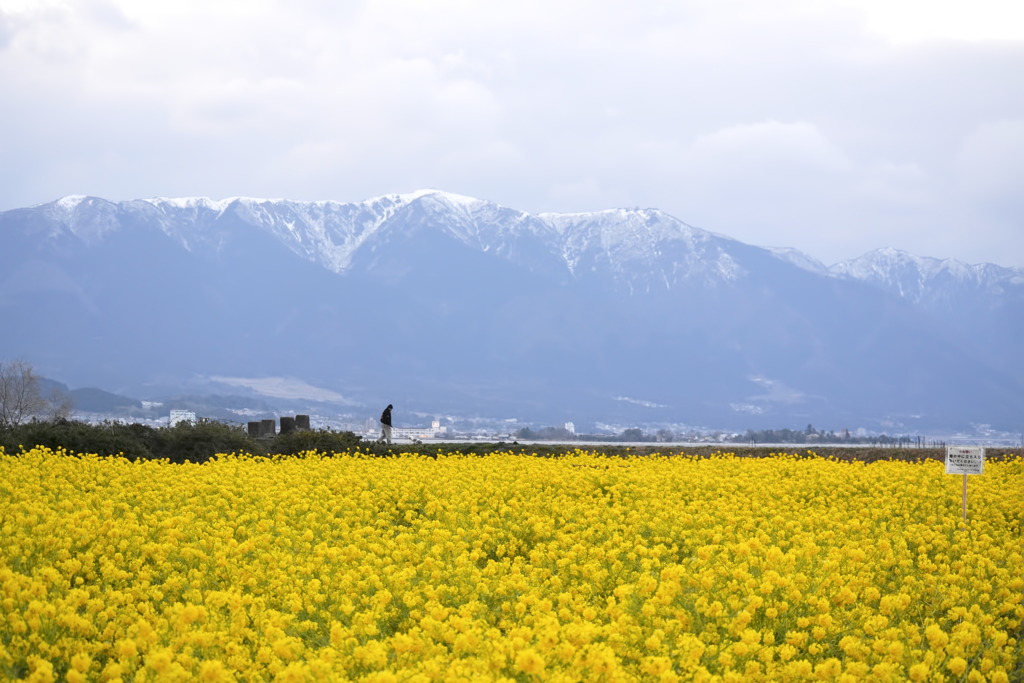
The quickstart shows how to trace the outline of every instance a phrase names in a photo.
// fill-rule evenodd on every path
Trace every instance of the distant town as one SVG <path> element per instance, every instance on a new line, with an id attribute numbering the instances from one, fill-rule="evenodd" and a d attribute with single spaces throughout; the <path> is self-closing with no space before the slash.
<path id="1" fill-rule="evenodd" d="M 774 429 L 735 431 L 658 428 L 648 431 L 638 427 L 617 428 L 610 426 L 598 433 L 578 433 L 573 422 L 566 422 L 559 426 L 533 428 L 507 422 L 458 426 L 443 424 L 441 419 L 435 417 L 429 424 L 392 427 L 392 440 L 397 443 L 481 441 L 486 442 L 541 442 L 595 444 L 607 443 L 726 444 L 766 445 L 779 444 L 850 446 L 879 446 L 903 448 L 931 448 L 959 444 L 1022 447 L 1024 435 L 1013 435 L 994 432 L 986 435 L 953 434 L 938 436 L 895 434 L 870 434 L 865 430 L 820 430 L 809 424 L 804 430 Z M 224 421 L 256 437 L 284 434 L 297 429 L 350 432 L 367 441 L 375 441 L 382 435 L 379 421 L 372 417 L 357 421 L 347 421 L 312 415 L 294 415 L 271 419 L 253 420 L 244 424 Z M 200 421 L 213 419 L 198 416 L 194 411 L 171 410 L 165 425 L 174 426 L 183 422 L 194 424 Z"/>

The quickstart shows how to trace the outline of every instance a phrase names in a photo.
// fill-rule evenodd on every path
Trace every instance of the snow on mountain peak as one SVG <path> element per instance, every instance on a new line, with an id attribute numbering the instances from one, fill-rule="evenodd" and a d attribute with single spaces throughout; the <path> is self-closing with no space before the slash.
<path id="1" fill-rule="evenodd" d="M 944 259 L 917 256 L 891 247 L 887 247 L 874 250 L 858 258 L 837 263 L 830 270 L 835 274 L 862 279 L 870 279 L 880 277 L 890 277 L 893 273 L 908 274 L 912 273 L 927 278 L 933 277 L 944 272 L 962 278 L 969 278 L 974 276 L 977 266 L 971 266 L 952 258 Z"/>
<path id="2" fill-rule="evenodd" d="M 74 194 L 62 197 L 54 202 L 58 207 L 66 211 L 70 211 L 76 208 L 87 198 L 86 195 Z"/>
<path id="3" fill-rule="evenodd" d="M 490 203 L 483 200 L 459 194 L 433 189 L 421 189 L 410 192 L 383 195 L 358 202 L 359 204 L 373 206 L 387 204 L 405 206 L 422 199 L 431 199 L 439 203 L 454 207 L 469 207 Z"/>
<path id="4" fill-rule="evenodd" d="M 52 222 L 49 228 L 52 237 L 62 233 L 69 233 L 86 242 L 94 242 L 101 239 L 105 234 L 117 230 L 119 226 L 116 216 L 117 205 L 104 199 L 78 194 L 64 196 L 52 202 L 37 205 Z"/>
<path id="5" fill-rule="evenodd" d="M 1007 268 L 988 264 L 970 265 L 953 258 L 941 259 L 918 256 L 890 247 L 874 250 L 858 258 L 835 264 L 829 271 L 836 277 L 859 280 L 896 294 L 901 297 L 916 303 L 932 298 L 939 291 L 949 292 L 952 286 L 971 290 L 996 286 L 1006 282 L 1012 282 L 1014 277 L 1024 275 L 1024 270 Z"/>
<path id="6" fill-rule="evenodd" d="M 656 209 L 630 209 L 619 208 L 585 213 L 542 213 L 537 218 L 552 226 L 562 241 L 562 256 L 571 272 L 578 276 L 589 271 L 611 269 L 619 279 L 627 282 L 631 290 L 669 289 L 681 280 L 696 277 L 711 281 L 729 281 L 737 279 L 744 271 L 727 249 L 727 244 L 734 241 L 694 227 Z"/>
<path id="7" fill-rule="evenodd" d="M 829 275 L 830 271 L 823 263 L 794 248 L 782 247 L 767 247 L 765 248 L 778 258 L 782 260 L 805 270 L 821 275 Z"/>
<path id="8" fill-rule="evenodd" d="M 434 229 L 471 247 L 530 268 L 565 267 L 564 273 L 575 278 L 607 277 L 632 291 L 667 290 L 686 280 L 713 283 L 736 281 L 746 274 L 746 253 L 735 239 L 693 227 L 657 209 L 613 208 L 588 212 L 531 214 L 472 197 L 434 189 L 421 189 L 406 193 L 385 195 L 357 202 L 287 200 L 246 197 L 158 197 L 120 202 L 76 194 L 37 206 L 48 219 L 36 228 L 57 237 L 70 235 L 88 242 L 100 240 L 108 233 L 139 224 L 158 228 L 186 248 L 228 248 L 240 231 L 254 229 L 271 234 L 298 255 L 339 274 L 347 270 L 360 249 L 376 240 L 383 230 Z M 818 275 L 859 280 L 916 302 L 945 287 L 1000 287 L 1024 281 L 1024 269 L 1009 269 L 989 264 L 969 265 L 957 260 L 919 257 L 888 246 L 829 267 L 792 248 L 765 248 L 778 259 Z"/>
<path id="9" fill-rule="evenodd" d="M 451 206 L 472 207 L 490 203 L 483 200 L 459 194 L 437 190 L 421 190 L 415 193 L 417 198 L 429 197 L 436 200 L 441 201 Z"/>
<path id="10" fill-rule="evenodd" d="M 158 197 L 142 200 L 156 207 L 164 206 L 168 206 L 180 209 L 191 209 L 202 208 L 209 209 L 220 212 L 236 198 L 215 200 L 205 197 L 182 197 L 178 198 Z"/>

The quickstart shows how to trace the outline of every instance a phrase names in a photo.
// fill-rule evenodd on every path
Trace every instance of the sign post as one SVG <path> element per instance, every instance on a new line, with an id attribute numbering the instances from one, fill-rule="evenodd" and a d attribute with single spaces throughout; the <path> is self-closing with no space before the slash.
<path id="1" fill-rule="evenodd" d="M 946 474 L 959 474 L 963 475 L 962 500 L 962 510 L 964 522 L 966 521 L 967 513 L 967 492 L 968 486 L 967 479 L 968 475 L 983 475 L 985 456 L 985 447 L 967 447 L 947 446 L 945 469 Z"/>

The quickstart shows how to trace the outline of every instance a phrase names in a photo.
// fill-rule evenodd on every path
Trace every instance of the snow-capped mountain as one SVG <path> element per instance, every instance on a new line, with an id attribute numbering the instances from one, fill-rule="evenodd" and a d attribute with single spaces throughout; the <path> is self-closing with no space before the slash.
<path id="1" fill-rule="evenodd" d="M 401 222 L 403 232 L 413 225 L 431 225 L 468 247 L 495 255 L 519 266 L 533 267 L 540 250 L 561 261 L 569 276 L 580 278 L 609 274 L 628 286 L 671 288 L 681 280 L 701 276 L 708 280 L 736 278 L 739 268 L 728 253 L 735 240 L 692 227 L 660 211 L 615 209 L 590 213 L 530 215 L 489 202 L 441 191 L 418 191 L 345 204 L 331 201 L 303 202 L 275 199 L 234 198 L 215 200 L 204 198 L 157 198 L 118 203 L 85 196 L 68 197 L 35 208 L 48 218 L 52 238 L 64 230 L 88 243 L 123 225 L 155 226 L 188 250 L 221 248 L 232 232 L 243 226 L 273 235 L 297 255 L 341 275 L 351 267 L 354 254 L 388 231 L 391 222 Z"/>
<path id="2" fill-rule="evenodd" d="M 74 386 L 92 385 L 135 395 L 208 377 L 292 377 L 344 396 L 347 403 L 414 405 L 422 412 L 473 412 L 549 421 L 685 422 L 713 426 L 804 426 L 810 421 L 836 428 L 898 424 L 908 431 L 928 424 L 1013 423 L 1024 409 L 1024 374 L 1016 367 L 1024 318 L 1024 281 L 1019 270 L 934 261 L 884 249 L 830 269 L 793 249 L 764 249 L 696 228 L 655 209 L 614 209 L 576 214 L 530 214 L 475 198 L 428 190 L 347 203 L 257 199 L 156 198 L 116 202 L 82 195 L 0 214 L 0 315 L 19 333 L 0 336 L 0 358 L 26 358 L 45 374 Z M 963 333 L 964 321 L 990 334 Z"/>
<path id="3" fill-rule="evenodd" d="M 840 262 L 830 268 L 830 272 L 838 276 L 865 282 L 893 293 L 914 303 L 935 307 L 961 297 L 972 297 L 980 292 L 986 295 L 1004 293 L 1008 290 L 1024 286 L 1024 269 L 1007 268 L 991 264 L 969 265 L 955 259 L 939 259 L 917 256 L 891 248 L 881 248 L 853 260 Z"/>

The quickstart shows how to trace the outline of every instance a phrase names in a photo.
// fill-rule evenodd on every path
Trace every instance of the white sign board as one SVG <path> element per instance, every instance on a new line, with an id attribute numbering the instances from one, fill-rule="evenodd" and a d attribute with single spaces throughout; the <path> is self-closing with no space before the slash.
<path id="1" fill-rule="evenodd" d="M 985 447 L 968 447 L 948 446 L 945 464 L 945 471 L 947 474 L 982 475 L 985 458 Z"/>

